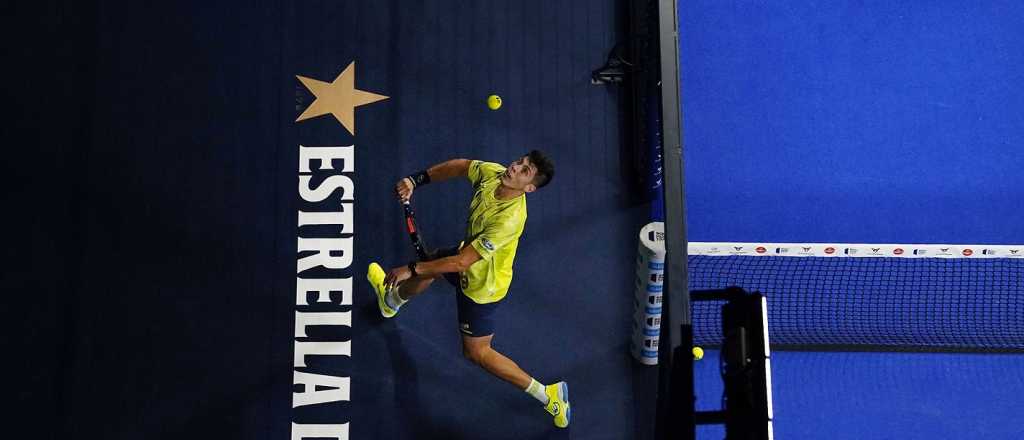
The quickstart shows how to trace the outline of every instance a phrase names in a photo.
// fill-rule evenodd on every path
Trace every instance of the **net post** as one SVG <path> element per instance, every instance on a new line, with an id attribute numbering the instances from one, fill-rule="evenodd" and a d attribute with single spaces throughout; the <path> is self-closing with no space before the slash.
<path id="1" fill-rule="evenodd" d="M 661 128 L 664 170 L 666 257 L 661 338 L 659 345 L 659 374 L 656 437 L 660 439 L 694 439 L 696 431 L 694 406 L 693 359 L 691 353 L 693 341 L 688 282 L 682 146 L 682 131 L 679 80 L 678 19 L 677 0 L 657 0 L 657 16 L 659 67 L 661 90 Z"/>

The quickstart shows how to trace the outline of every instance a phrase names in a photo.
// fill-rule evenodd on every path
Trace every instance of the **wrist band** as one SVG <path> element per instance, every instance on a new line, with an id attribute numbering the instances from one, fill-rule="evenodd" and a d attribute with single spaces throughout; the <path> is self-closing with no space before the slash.
<path id="1" fill-rule="evenodd" d="M 419 275 L 416 270 L 417 263 L 418 262 L 415 261 L 408 263 L 407 267 L 409 268 L 413 277 L 419 276 Z"/>
<path id="2" fill-rule="evenodd" d="M 420 171 L 408 176 L 407 176 L 413 183 L 414 187 L 416 187 L 430 183 L 430 178 L 426 170 Z"/>

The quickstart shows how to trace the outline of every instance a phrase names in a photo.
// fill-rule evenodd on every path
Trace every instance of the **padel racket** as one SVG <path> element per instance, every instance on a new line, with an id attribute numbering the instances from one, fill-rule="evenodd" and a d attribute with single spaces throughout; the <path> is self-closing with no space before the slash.
<path id="1" fill-rule="evenodd" d="M 416 254 L 420 261 L 428 261 L 430 258 L 416 224 L 415 218 L 415 214 L 409 201 L 403 201 L 403 206 L 406 222 L 406 226 L 410 239 L 415 250 Z"/>

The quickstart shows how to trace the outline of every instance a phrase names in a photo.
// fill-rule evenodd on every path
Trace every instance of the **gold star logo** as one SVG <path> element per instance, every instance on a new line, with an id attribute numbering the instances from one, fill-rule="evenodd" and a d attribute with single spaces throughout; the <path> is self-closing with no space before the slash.
<path id="1" fill-rule="evenodd" d="M 298 79 L 316 98 L 312 104 L 297 118 L 296 122 L 328 114 L 332 115 L 353 135 L 355 135 L 354 112 L 356 107 L 386 99 L 389 97 L 355 89 L 355 63 L 353 60 L 333 82 L 329 83 L 297 75 Z"/>

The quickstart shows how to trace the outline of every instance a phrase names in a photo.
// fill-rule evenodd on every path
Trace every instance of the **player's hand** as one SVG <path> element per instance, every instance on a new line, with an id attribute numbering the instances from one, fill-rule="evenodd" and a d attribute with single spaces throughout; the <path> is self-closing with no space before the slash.
<path id="1" fill-rule="evenodd" d="M 405 202 L 410 200 L 414 189 L 414 186 L 410 178 L 404 177 L 396 183 L 395 187 L 395 191 L 398 197 L 401 201 Z"/>
<path id="2" fill-rule="evenodd" d="M 384 281 L 385 290 L 390 290 L 394 286 L 410 278 L 412 274 L 410 270 L 407 266 L 402 266 L 391 269 L 388 273 Z"/>

